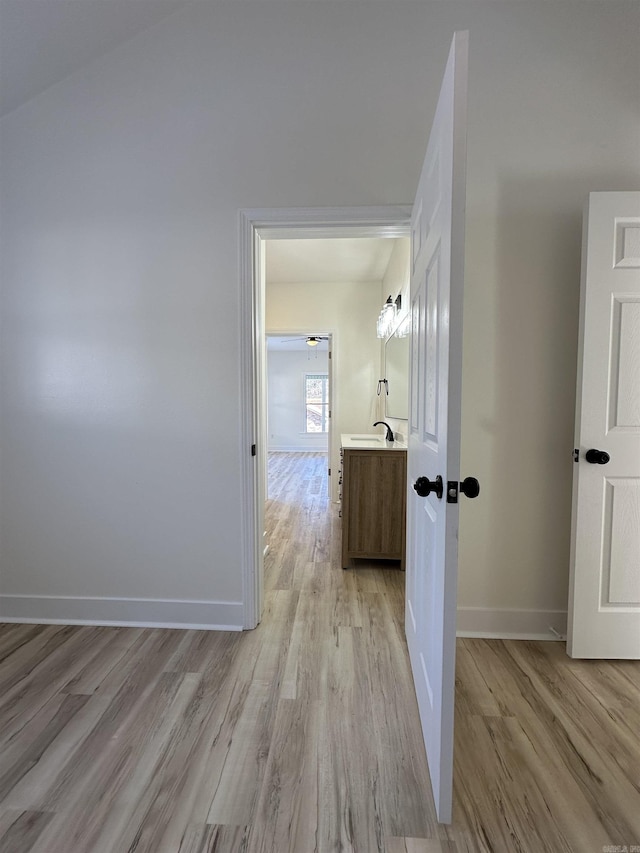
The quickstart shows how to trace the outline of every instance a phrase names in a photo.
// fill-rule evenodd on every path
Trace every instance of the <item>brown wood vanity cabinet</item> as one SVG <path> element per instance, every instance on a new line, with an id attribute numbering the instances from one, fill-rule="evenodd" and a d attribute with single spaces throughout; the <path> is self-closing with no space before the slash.
<path id="1" fill-rule="evenodd" d="M 349 569 L 352 558 L 363 558 L 399 560 L 404 571 L 406 544 L 405 526 L 406 506 L 406 473 L 407 455 L 406 450 L 372 449 L 352 449 L 342 447 L 342 566 Z"/>

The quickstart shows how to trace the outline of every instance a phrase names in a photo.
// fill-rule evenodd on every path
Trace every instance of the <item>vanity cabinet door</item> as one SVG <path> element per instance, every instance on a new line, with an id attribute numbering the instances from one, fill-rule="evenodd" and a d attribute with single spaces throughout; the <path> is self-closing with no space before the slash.
<path id="1" fill-rule="evenodd" d="M 406 451 L 344 450 L 343 489 L 343 567 L 347 567 L 350 558 L 396 559 L 401 561 L 404 569 L 405 535 L 406 476 Z"/>

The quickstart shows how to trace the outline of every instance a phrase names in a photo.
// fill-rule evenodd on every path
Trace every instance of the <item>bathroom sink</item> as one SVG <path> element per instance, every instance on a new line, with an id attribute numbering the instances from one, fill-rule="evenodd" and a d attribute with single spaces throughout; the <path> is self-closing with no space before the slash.
<path id="1" fill-rule="evenodd" d="M 389 450 L 407 450 L 406 444 L 399 440 L 392 442 L 386 440 L 386 436 L 375 434 L 341 434 L 341 443 L 343 448 L 352 446 L 355 449 L 360 449 L 373 448 Z"/>

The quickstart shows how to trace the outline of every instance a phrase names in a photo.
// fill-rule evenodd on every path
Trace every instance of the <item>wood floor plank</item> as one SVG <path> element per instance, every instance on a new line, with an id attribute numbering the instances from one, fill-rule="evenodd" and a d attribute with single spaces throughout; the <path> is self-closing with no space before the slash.
<path id="1" fill-rule="evenodd" d="M 131 683 L 138 678 L 141 668 L 144 669 L 144 661 L 154 658 L 159 643 L 164 642 L 161 633 L 153 628 L 143 631 L 131 644 L 120 659 L 117 665 L 111 668 L 104 676 L 94 691 L 102 696 L 115 697 L 122 689 L 125 684 Z M 174 657 L 180 644 L 180 635 L 174 635 L 166 640 L 171 643 L 171 651 L 168 652 L 164 666 L 168 666 L 168 661 Z"/>
<path id="2" fill-rule="evenodd" d="M 296 555 L 291 546 L 290 540 L 277 532 L 273 532 L 270 539 L 270 549 L 265 560 L 265 578 L 269 579 L 265 586 L 266 591 L 277 590 L 290 590 L 293 586 L 293 580 L 296 564 Z"/>
<path id="3" fill-rule="evenodd" d="M 14 689 L 16 685 L 28 678 L 29 674 L 48 658 L 49 654 L 56 651 L 66 640 L 74 637 L 77 632 L 70 626 L 49 625 L 36 627 L 40 630 L 31 633 L 27 642 L 19 644 L 16 650 L 4 659 L 0 671 L 0 708 L 9 690 Z"/>
<path id="4" fill-rule="evenodd" d="M 28 669 L 20 679 L 17 674 L 11 677 L 0 700 L 0 724 L 1 740 L 5 742 L 24 726 L 55 694 L 63 688 L 64 684 L 89 662 L 97 657 L 109 639 L 108 629 L 87 627 L 83 627 L 69 632 L 63 631 L 51 637 L 51 643 L 55 644 L 56 636 L 64 641 L 50 649 L 48 643 L 31 661 Z M 48 648 L 48 655 L 41 659 L 41 652 Z"/>
<path id="5" fill-rule="evenodd" d="M 223 634 L 226 645 L 226 651 L 210 660 L 203 670 L 197 692 L 189 706 L 179 734 L 171 740 L 169 747 L 160 758 L 153 779 L 144 792 L 136 811 L 136 850 L 152 853 L 173 853 L 179 846 L 187 823 L 203 823 L 212 799 L 241 705 L 235 705 L 234 690 L 238 684 L 238 673 L 244 673 L 244 668 L 238 664 L 239 634 Z"/>
<path id="6" fill-rule="evenodd" d="M 457 853 L 457 847 L 455 843 L 446 840 L 400 837 L 386 839 L 386 853 Z"/>
<path id="7" fill-rule="evenodd" d="M 518 769 L 518 798 L 523 799 L 526 794 L 526 787 L 520 784 L 523 766 L 532 785 L 536 786 L 539 791 L 549 815 L 549 823 L 557 826 L 557 836 L 554 842 L 553 836 L 551 850 L 561 847 L 557 839 L 561 839 L 567 850 L 586 849 L 594 845 L 603 849 L 607 844 L 609 837 L 601 822 L 585 817 L 589 810 L 589 804 L 579 786 L 571 782 L 561 772 L 554 772 L 557 766 L 551 763 L 551 757 L 534 741 L 524 725 L 512 718 L 505 718 L 504 723 L 508 733 L 504 740 L 509 744 L 507 756 L 513 756 L 512 762 Z M 497 746 L 501 755 L 506 754 L 499 740 Z M 531 797 L 527 802 L 527 808 L 531 809 Z"/>
<path id="8" fill-rule="evenodd" d="M 14 809 L 33 810 L 45 800 L 47 792 L 67 766 L 73 764 L 77 753 L 105 713 L 111 700 L 108 696 L 91 696 L 43 753 L 36 764 L 8 794 L 4 801 L 4 805 Z"/>
<path id="9" fill-rule="evenodd" d="M 468 646 L 463 643 L 458 643 L 456 654 L 456 705 L 469 715 L 510 716 L 508 709 L 503 706 L 496 697 L 500 695 L 490 689 L 476 660 L 470 652 Z"/>
<path id="10" fill-rule="evenodd" d="M 82 853 L 93 853 L 105 848 L 101 843 L 101 833 L 106 823 L 120 820 L 120 807 L 113 808 L 122 792 L 127 790 L 127 783 L 132 774 L 146 769 L 148 751 L 166 726 L 165 714 L 173 703 L 182 683 L 182 675 L 163 672 L 146 695 L 135 716 L 124 729 L 120 729 L 101 750 L 90 754 L 91 764 L 84 762 L 82 778 L 71 776 L 75 784 L 69 784 L 68 779 L 46 798 L 49 808 L 55 803 L 57 814 L 35 844 L 34 853 L 66 853 L 70 849 Z"/>
<path id="11" fill-rule="evenodd" d="M 169 750 L 171 740 L 180 738 L 184 719 L 202 678 L 201 673 L 187 673 L 179 676 L 176 691 L 158 716 L 158 725 L 154 726 L 150 736 L 145 736 L 145 742 L 141 749 L 138 744 L 139 755 L 125 781 L 115 788 L 96 837 L 91 843 L 93 853 L 109 853 L 113 850 L 143 849 L 140 828 L 140 815 L 148 809 L 155 798 L 152 794 L 154 782 L 162 757 Z M 173 678 L 174 674 L 164 673 L 163 677 Z"/>
<path id="12" fill-rule="evenodd" d="M 93 731 L 91 738 L 78 753 L 72 765 L 65 767 L 47 793 L 41 805 L 47 810 L 57 810 L 69 807 L 86 793 L 87 780 L 94 777 L 102 767 L 104 762 L 111 763 L 114 753 L 119 754 L 123 739 L 128 743 L 133 743 L 145 730 L 154 711 L 153 703 L 177 686 L 177 677 L 171 679 L 168 673 L 163 680 L 163 667 L 175 646 L 177 635 L 170 632 L 153 631 L 149 634 L 147 644 L 119 690 L 115 695 Z M 106 773 L 102 785 L 107 783 Z"/>
<path id="13" fill-rule="evenodd" d="M 161 853 L 177 849 L 185 826 L 194 812 L 193 803 L 200 787 L 206 789 L 215 783 L 203 774 L 207 759 L 215 749 L 216 744 L 224 742 L 221 735 L 225 721 L 235 723 L 235 713 L 228 719 L 230 709 L 229 695 L 234 683 L 229 674 L 237 671 L 238 634 L 228 633 L 221 636 L 227 646 L 225 652 L 210 659 L 200 675 L 198 689 L 187 709 L 179 732 L 173 737 L 158 761 L 153 778 L 144 791 L 124 836 L 112 850 L 116 853 L 123 845 L 123 840 L 135 839 L 135 850 Z M 210 803 L 213 795 L 207 790 L 205 802 Z"/>
<path id="14" fill-rule="evenodd" d="M 34 844 L 40 835 L 54 815 L 47 812 L 10 810 L 3 813 L 0 817 L 0 849 L 8 853 L 31 853 Z"/>
<path id="15" fill-rule="evenodd" d="M 177 853 L 247 853 L 249 841 L 249 827 L 221 826 L 206 824 L 193 824 L 188 826 Z"/>
<path id="16" fill-rule="evenodd" d="M 320 699 L 326 694 L 326 670 L 327 666 L 326 643 L 332 642 L 336 635 L 336 630 L 332 623 L 332 608 L 316 594 L 302 591 L 298 597 L 298 603 L 291 631 L 291 639 L 284 674 L 288 696 L 308 702 Z"/>
<path id="17" fill-rule="evenodd" d="M 384 810 L 379 788 L 379 755 L 375 746 L 374 722 L 369 712 L 372 698 L 366 663 L 366 655 L 361 640 L 362 628 L 338 628 L 334 634 L 336 641 L 328 645 L 328 669 L 327 688 L 331 701 L 322 703 L 321 741 L 326 747 L 320 754 L 320 801 L 318 834 L 320 851 L 345 849 L 382 850 L 384 843 Z"/>
<path id="18" fill-rule="evenodd" d="M 547 643 L 534 650 L 542 656 L 537 668 L 543 671 L 552 668 L 557 671 L 561 688 L 560 692 L 554 691 L 563 703 L 567 698 L 575 708 L 577 703 L 587 706 L 591 725 L 600 729 L 603 736 L 603 745 L 636 788 L 640 788 L 640 767 L 637 760 L 640 728 L 640 703 L 637 696 L 638 684 L 623 676 L 617 667 L 610 665 L 603 667 L 596 661 L 570 660 L 557 643 Z M 632 671 L 631 667 L 627 667 L 628 672 Z M 632 694 L 635 686 L 636 695 Z M 619 662 L 628 664 L 634 662 Z"/>
<path id="19" fill-rule="evenodd" d="M 640 768 L 638 764 L 638 752 L 631 755 L 620 749 L 608 727 L 601 727 L 602 717 L 594 714 L 590 706 L 568 680 L 549 676 L 547 668 L 539 666 L 543 656 L 534 647 L 511 643 L 508 647 L 510 655 L 519 664 L 523 679 L 533 686 L 532 696 L 540 695 L 544 697 L 544 708 L 538 710 L 548 724 L 549 732 L 575 778 L 580 779 L 584 790 L 589 792 L 592 805 L 609 837 L 618 833 L 625 837 L 640 838 Z M 592 734 L 599 730 L 598 745 L 594 744 Z M 602 795 L 605 791 L 610 804 L 605 807 Z"/>
<path id="20" fill-rule="evenodd" d="M 230 645 L 234 645 L 234 638 L 226 632 L 216 632 L 201 630 L 184 631 L 184 635 L 177 645 L 175 652 L 164 667 L 164 671 L 169 672 L 194 673 L 203 673 L 213 660 L 220 656 L 229 653 Z"/>
<path id="21" fill-rule="evenodd" d="M 18 784 L 40 760 L 43 754 L 60 733 L 82 708 L 86 704 L 88 696 L 61 696 L 54 698 L 39 716 L 44 718 L 41 722 L 37 717 L 32 719 L 31 724 L 25 727 L 18 738 L 4 749 L 0 761 L 0 800 L 4 800 Z"/>
<path id="22" fill-rule="evenodd" d="M 254 814 L 264 773 L 270 738 L 269 715 L 274 702 L 272 681 L 253 680 L 248 686 L 234 728 L 232 740 L 226 752 L 224 765 L 219 775 L 206 823 L 237 826 L 250 824 Z"/>
<path id="23" fill-rule="evenodd" d="M 16 624 L 0 624 L 0 663 L 7 660 L 11 655 L 15 661 L 15 653 L 22 647 L 41 634 L 43 630 L 43 626 L 39 625 L 14 623 Z"/>
<path id="24" fill-rule="evenodd" d="M 390 836 L 397 836 L 402 832 L 406 835 L 435 840 L 438 836 L 437 823 L 434 818 L 435 809 L 431 794 L 424 745 L 419 730 L 414 724 L 418 714 L 418 708 L 412 681 L 409 674 L 409 664 L 405 641 L 390 615 L 390 604 L 386 595 L 377 593 L 365 594 L 366 616 L 363 630 L 354 634 L 355 642 L 361 644 L 360 659 L 365 658 L 369 685 L 393 685 L 394 689 L 386 693 L 382 702 L 371 692 L 369 706 L 361 710 L 370 716 L 378 754 L 387 758 L 378 764 L 378 782 L 385 832 Z"/>
<path id="25" fill-rule="evenodd" d="M 285 699 L 279 701 L 275 728 L 276 736 L 272 742 L 250 835 L 250 850 L 261 853 L 295 853 L 299 850 L 315 851 L 318 820 L 318 797 L 319 703 Z"/>
<path id="26" fill-rule="evenodd" d="M 492 689 L 502 694 L 502 701 L 509 706 L 509 713 L 523 729 L 519 741 L 526 745 L 526 767 L 537 767 L 539 788 L 546 796 L 547 807 L 542 814 L 543 822 L 561 825 L 566 835 L 566 849 L 580 850 L 585 838 L 598 839 L 604 844 L 621 844 L 620 839 L 638 836 L 637 821 L 640 816 L 640 790 L 626 783 L 623 774 L 614 770 L 606 744 L 611 734 L 603 734 L 602 726 L 585 713 L 585 703 L 569 693 L 566 680 L 551 666 L 540 668 L 547 644 L 506 641 L 491 642 L 465 640 Z M 461 761 L 460 768 L 453 778 L 458 790 L 457 802 L 468 807 L 466 821 L 473 819 L 484 821 L 502 801 L 500 791 L 483 804 L 486 788 L 472 790 L 474 778 L 465 773 Z M 457 763 L 463 751 L 462 741 L 478 750 L 483 741 L 482 725 L 470 717 L 465 721 L 458 707 L 456 736 Z M 500 779 L 507 777 L 508 769 L 502 766 L 500 757 L 508 747 L 509 738 L 496 736 L 495 728 L 482 767 L 494 768 Z M 524 797 L 526 789 L 518 785 L 510 788 L 510 800 L 516 803 Z M 640 759 L 640 745 L 636 744 L 629 757 L 636 768 Z M 507 825 L 506 817 L 498 815 L 495 826 Z M 465 737 L 465 724 L 473 727 L 472 734 Z M 485 830 L 480 826 L 475 829 L 480 838 Z"/>
<path id="27" fill-rule="evenodd" d="M 107 629 L 105 633 L 106 641 L 104 650 L 94 658 L 90 659 L 84 667 L 62 687 L 63 692 L 71 694 L 92 694 L 97 690 L 107 677 L 131 649 L 133 644 L 142 637 L 143 629 L 139 628 L 126 628 L 122 629 Z"/>

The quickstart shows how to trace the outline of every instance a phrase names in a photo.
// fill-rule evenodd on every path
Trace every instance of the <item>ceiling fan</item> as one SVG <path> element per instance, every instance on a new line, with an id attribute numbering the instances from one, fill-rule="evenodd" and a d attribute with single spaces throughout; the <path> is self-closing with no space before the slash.
<path id="1" fill-rule="evenodd" d="M 312 347 L 317 345 L 322 341 L 329 340 L 328 336 L 311 335 L 309 336 L 302 336 L 290 339 L 283 339 L 283 343 L 296 341 L 301 340 L 305 340 L 308 346 Z"/>

